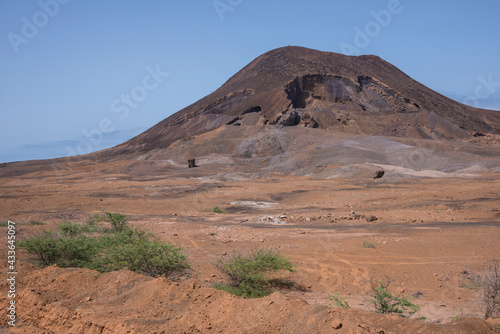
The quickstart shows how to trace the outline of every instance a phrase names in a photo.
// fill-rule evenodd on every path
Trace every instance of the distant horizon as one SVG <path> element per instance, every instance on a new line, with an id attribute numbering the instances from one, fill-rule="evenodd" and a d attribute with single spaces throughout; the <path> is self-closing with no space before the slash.
<path id="1" fill-rule="evenodd" d="M 496 55 L 500 54 L 500 45 L 494 42 L 500 26 L 495 14 L 500 12 L 500 3 L 491 1 L 480 6 L 465 1 L 443 2 L 428 5 L 409 0 L 377 0 L 367 3 L 317 1 L 304 11 L 302 2 L 278 0 L 272 3 L 263 1 L 245 2 L 210 1 L 197 4 L 178 2 L 171 4 L 159 2 L 137 3 L 55 0 L 30 0 L 22 2 L 0 3 L 0 49 L 5 56 L 0 68 L 2 75 L 0 98 L 2 117 L 0 124 L 0 163 L 64 157 L 79 152 L 90 153 L 115 146 L 143 132 L 169 116 L 213 92 L 238 71 L 258 56 L 273 49 L 290 45 L 351 55 L 374 54 L 397 67 L 418 82 L 451 99 L 478 108 L 500 110 L 500 71 Z"/>

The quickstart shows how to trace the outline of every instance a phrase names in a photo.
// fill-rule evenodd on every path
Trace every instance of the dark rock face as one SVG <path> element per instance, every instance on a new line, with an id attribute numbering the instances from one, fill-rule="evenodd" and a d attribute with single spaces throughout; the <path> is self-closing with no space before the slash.
<path id="1" fill-rule="evenodd" d="M 401 113 L 405 113 L 418 112 L 420 109 L 419 105 L 406 98 L 394 90 L 367 76 L 359 76 L 356 82 L 344 77 L 315 74 L 296 78 L 285 86 L 285 90 L 288 98 L 291 102 L 293 107 L 303 109 L 315 104 L 314 101 L 319 101 L 330 102 L 329 106 L 333 108 L 340 107 L 336 104 L 344 105 L 349 102 L 354 103 L 354 110 L 358 111 L 379 112 L 386 112 L 395 111 Z"/>
<path id="2" fill-rule="evenodd" d="M 299 124 L 301 120 L 300 116 L 296 110 L 289 110 L 281 117 L 278 123 L 279 124 L 285 126 L 295 126 Z"/>
<path id="3" fill-rule="evenodd" d="M 303 112 L 301 117 L 300 124 L 304 126 L 304 127 L 313 128 L 318 128 L 319 126 L 319 125 L 314 118 L 309 112 Z"/>
<path id="4" fill-rule="evenodd" d="M 331 102 L 339 102 L 352 101 L 352 95 L 357 89 L 353 83 L 348 79 L 336 76 L 326 76 L 315 74 L 296 78 L 285 86 L 285 90 L 294 108 L 306 108 L 306 106 L 310 104 L 313 99 L 319 100 L 323 100 Z"/>
<path id="5" fill-rule="evenodd" d="M 385 172 L 384 170 L 376 170 L 373 175 L 374 180 L 375 179 L 382 178 L 384 176 Z"/>

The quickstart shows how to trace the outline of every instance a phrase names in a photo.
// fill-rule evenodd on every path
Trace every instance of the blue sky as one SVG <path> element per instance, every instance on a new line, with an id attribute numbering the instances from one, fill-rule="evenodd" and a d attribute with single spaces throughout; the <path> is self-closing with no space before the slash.
<path id="1" fill-rule="evenodd" d="M 458 101 L 485 108 L 500 109 L 500 39 L 499 0 L 475 2 L 462 0 L 318 0 L 309 2 L 289 0 L 215 0 L 165 1 L 24 0 L 0 2 L 0 162 L 58 157 L 88 152 L 114 146 L 136 135 L 213 91 L 240 69 L 260 54 L 281 46 L 296 45 L 322 50 L 352 54 L 375 54 L 390 62 L 415 79 L 433 89 Z"/>

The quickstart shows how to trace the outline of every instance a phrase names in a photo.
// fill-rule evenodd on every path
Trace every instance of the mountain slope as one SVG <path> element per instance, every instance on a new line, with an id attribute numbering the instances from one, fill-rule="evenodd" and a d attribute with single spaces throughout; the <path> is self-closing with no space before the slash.
<path id="1" fill-rule="evenodd" d="M 143 152 L 166 148 L 179 139 L 186 139 L 218 128 L 225 125 L 263 125 L 303 126 L 355 134 L 437 139 L 465 138 L 476 132 L 500 133 L 500 112 L 472 108 L 445 97 L 417 82 L 392 65 L 376 56 L 350 56 L 298 47 L 283 47 L 266 53 L 257 58 L 233 76 L 222 86 L 211 94 L 162 121 L 152 128 L 123 144 L 101 153 L 106 156 L 114 156 L 126 153 Z"/>

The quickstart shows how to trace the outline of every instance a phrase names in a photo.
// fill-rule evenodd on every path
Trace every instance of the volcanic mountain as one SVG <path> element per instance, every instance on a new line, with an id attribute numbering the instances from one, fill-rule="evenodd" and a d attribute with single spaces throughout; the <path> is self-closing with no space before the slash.
<path id="1" fill-rule="evenodd" d="M 500 134 L 500 114 L 495 111 L 478 109 L 461 104 L 439 94 L 414 80 L 392 65 L 376 56 L 350 56 L 298 47 L 283 47 L 268 52 L 257 58 L 233 76 L 221 87 L 211 94 L 167 118 L 145 132 L 117 147 L 101 153 L 105 156 L 115 156 L 124 154 L 162 150 L 177 142 L 224 127 L 240 127 L 239 134 L 246 131 L 240 128 L 251 126 L 270 127 L 274 126 L 289 127 L 303 127 L 326 130 L 331 133 L 337 133 L 423 139 L 457 139 L 470 138 L 473 133 Z M 220 147 L 212 152 L 231 154 L 235 148 Z"/>
<path id="2" fill-rule="evenodd" d="M 222 174 L 243 171 L 241 166 L 248 166 L 246 174 L 276 172 L 323 177 L 351 176 L 378 168 L 397 168 L 400 173 L 414 175 L 413 171 L 463 172 L 478 171 L 498 172 L 498 157 L 500 153 L 500 112 L 475 108 L 458 103 L 420 84 L 389 63 L 376 56 L 350 56 L 298 47 L 283 47 L 268 52 L 255 59 L 232 77 L 216 91 L 165 119 L 145 132 L 116 147 L 88 155 L 49 161 L 34 161 L 9 164 L 10 168 L 0 168 L 0 175 L 11 175 L 50 168 L 70 170 L 74 161 L 83 166 L 99 162 L 122 161 L 128 173 L 147 175 L 173 170 L 180 171 L 185 169 L 187 159 L 196 158 L 200 166 L 212 166 L 206 171 Z"/>

